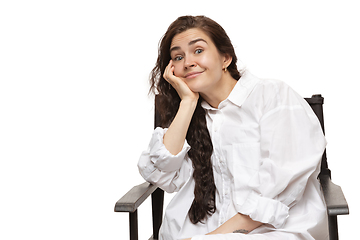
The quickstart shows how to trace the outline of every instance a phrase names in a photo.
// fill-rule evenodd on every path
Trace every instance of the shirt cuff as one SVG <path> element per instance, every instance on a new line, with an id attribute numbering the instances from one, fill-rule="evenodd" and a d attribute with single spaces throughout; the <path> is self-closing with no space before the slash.
<path id="1" fill-rule="evenodd" d="M 163 142 L 163 138 L 167 130 L 159 127 L 154 130 L 152 138 L 149 145 L 150 153 L 150 159 L 154 164 L 156 168 L 162 171 L 174 171 L 179 170 L 181 166 L 184 159 L 187 153 L 190 149 L 190 147 L 186 140 L 185 141 L 182 150 L 176 155 L 172 155 L 166 148 Z"/>
<path id="2" fill-rule="evenodd" d="M 286 220 L 289 216 L 289 207 L 279 201 L 269 198 L 263 197 L 256 193 L 252 192 L 246 200 L 242 206 L 238 207 L 237 211 L 242 214 L 250 216 L 251 220 L 258 221 L 264 223 L 270 224 L 276 228 L 280 228 L 284 225 Z"/>

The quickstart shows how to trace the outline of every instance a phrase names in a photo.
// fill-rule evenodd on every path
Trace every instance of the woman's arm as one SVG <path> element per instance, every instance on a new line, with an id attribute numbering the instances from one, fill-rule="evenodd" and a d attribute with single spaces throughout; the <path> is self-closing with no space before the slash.
<path id="1" fill-rule="evenodd" d="M 215 230 L 205 235 L 223 234 L 232 233 L 241 233 L 246 234 L 250 232 L 263 224 L 263 223 L 255 221 L 254 221 L 248 216 L 238 213 L 235 215 Z M 186 238 L 188 239 L 182 239 L 185 240 L 191 240 L 191 238 Z"/>
<path id="2" fill-rule="evenodd" d="M 242 233 L 246 234 L 250 232 L 256 228 L 262 225 L 263 223 L 255 221 L 252 220 L 249 216 L 238 213 L 235 215 L 215 230 L 206 235 L 215 234 L 238 233 Z"/>
<path id="3" fill-rule="evenodd" d="M 173 121 L 164 136 L 164 144 L 166 148 L 171 154 L 176 155 L 182 150 L 185 140 L 187 132 L 189 126 L 194 112 L 197 104 L 197 101 L 186 100 L 182 100 L 179 107 L 178 111 Z"/>
<path id="4" fill-rule="evenodd" d="M 174 69 L 170 62 L 165 71 L 164 77 L 176 90 L 181 98 L 181 102 L 179 108 L 175 117 L 168 129 L 161 128 L 159 127 L 155 129 L 147 150 L 141 154 L 138 164 L 139 171 L 145 180 L 159 187 L 167 192 L 171 193 L 180 189 L 190 177 L 193 167 L 191 163 L 186 156 L 187 152 L 191 149 L 185 140 L 188 128 L 198 101 L 198 93 L 192 92 L 184 81 L 173 74 Z"/>
<path id="5" fill-rule="evenodd" d="M 199 96 L 199 94 L 191 91 L 185 82 L 181 78 L 174 76 L 174 66 L 172 66 L 172 61 L 170 61 L 164 73 L 163 77 L 175 88 L 181 99 L 181 102 L 177 113 L 174 119 L 164 137 L 164 144 L 169 152 L 174 155 L 178 154 L 182 149 L 191 120 L 196 107 Z"/>

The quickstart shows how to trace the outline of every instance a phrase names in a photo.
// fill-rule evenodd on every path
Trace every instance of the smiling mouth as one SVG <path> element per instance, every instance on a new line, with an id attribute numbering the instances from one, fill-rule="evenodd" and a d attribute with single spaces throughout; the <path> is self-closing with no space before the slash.
<path id="1" fill-rule="evenodd" d="M 185 75 L 185 78 L 189 79 L 194 78 L 202 74 L 203 72 L 204 71 L 200 72 L 192 72 Z"/>

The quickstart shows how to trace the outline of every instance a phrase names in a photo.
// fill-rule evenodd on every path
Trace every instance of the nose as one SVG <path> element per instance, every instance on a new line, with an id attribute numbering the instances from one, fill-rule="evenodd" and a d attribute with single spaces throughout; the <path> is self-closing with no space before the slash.
<path id="1" fill-rule="evenodd" d="M 194 58 L 188 57 L 185 58 L 185 63 L 184 65 L 185 69 L 192 68 L 192 67 L 196 67 L 197 65 L 193 59 Z"/>

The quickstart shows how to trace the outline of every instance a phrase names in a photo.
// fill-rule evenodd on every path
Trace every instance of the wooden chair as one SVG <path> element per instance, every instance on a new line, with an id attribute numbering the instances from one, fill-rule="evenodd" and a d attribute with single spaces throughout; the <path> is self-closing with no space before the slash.
<path id="1" fill-rule="evenodd" d="M 152 240 L 158 239 L 158 234 L 162 221 L 164 192 L 160 189 L 146 182 L 134 187 L 115 203 L 115 212 L 129 212 L 130 240 L 138 240 L 138 232 L 137 209 L 151 194 L 152 204 L 153 234 L 148 240 Z M 349 214 L 348 204 L 340 187 L 331 182 L 331 172 L 327 165 L 326 149 L 322 157 L 321 167 L 321 171 L 318 177 L 320 181 L 326 203 L 328 215 L 329 231 L 330 240 L 337 240 L 338 238 L 337 216 L 340 215 Z M 305 98 L 319 119 L 324 132 L 325 134 L 324 127 L 323 106 L 324 98 L 320 95 L 314 95 L 310 98 Z M 155 108 L 155 127 L 160 126 L 160 120 Z"/>

